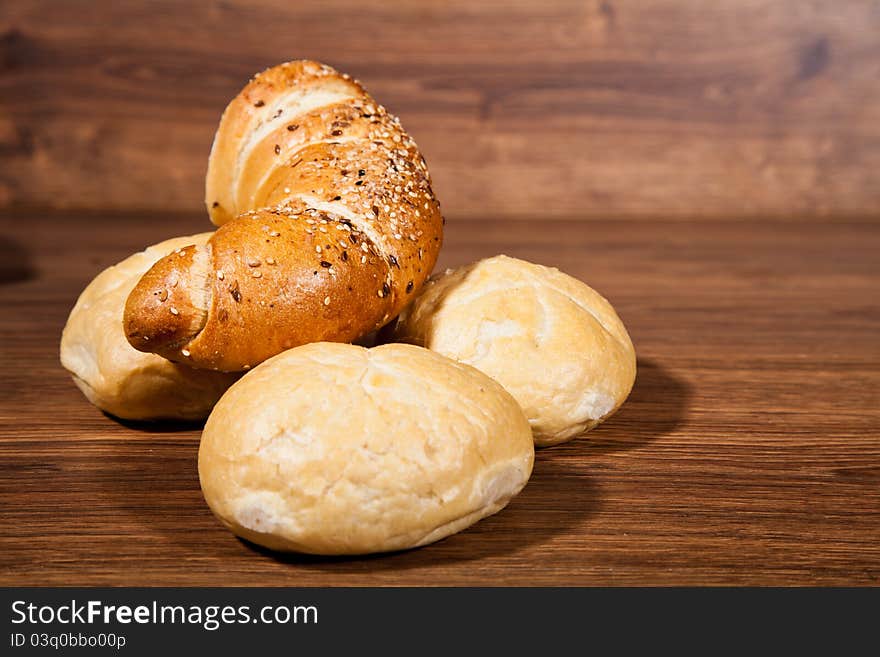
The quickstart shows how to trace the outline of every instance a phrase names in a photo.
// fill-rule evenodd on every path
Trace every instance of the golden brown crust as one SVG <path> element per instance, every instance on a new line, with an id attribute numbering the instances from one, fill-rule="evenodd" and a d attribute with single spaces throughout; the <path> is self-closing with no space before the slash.
<path id="1" fill-rule="evenodd" d="M 238 199 L 240 155 L 249 138 L 256 134 L 275 133 L 271 145 L 273 157 L 275 142 L 284 148 L 287 157 L 297 144 L 307 141 L 307 132 L 297 133 L 297 127 L 289 130 L 288 126 L 299 126 L 302 120 L 300 108 L 321 107 L 330 101 L 363 96 L 365 91 L 348 76 L 337 72 L 331 68 L 312 61 L 293 61 L 276 66 L 256 75 L 230 103 L 224 112 L 211 150 L 206 181 L 206 204 L 212 221 L 219 226 L 233 219 L 244 210 Z M 284 102 L 289 97 L 289 106 Z"/>
<path id="2" fill-rule="evenodd" d="M 212 242 L 215 250 L 211 305 L 204 329 L 186 345 L 193 360 L 212 368 L 230 371 L 246 369 L 263 361 L 266 357 L 298 345 L 328 339 L 349 342 L 376 328 L 375 316 L 389 314 L 391 296 L 378 297 L 387 277 L 387 266 L 361 233 L 339 229 L 332 216 L 307 210 L 294 218 L 268 211 L 246 215 L 221 227 Z M 327 233 L 320 232 L 317 227 L 329 229 Z"/>
<path id="3" fill-rule="evenodd" d="M 352 341 L 395 317 L 421 287 L 433 268 L 442 241 L 442 219 L 423 157 L 396 118 L 379 105 L 352 79 L 316 62 L 295 62 L 272 68 L 253 79 L 225 111 L 212 149 L 206 187 L 208 211 L 220 228 L 209 244 L 207 265 L 186 256 L 165 258 L 137 285 L 126 306 L 126 331 L 134 347 L 199 367 L 235 371 L 251 367 L 284 349 L 314 341 Z M 177 280 L 176 315 L 156 300 L 156 290 Z M 206 297 L 191 289 L 207 276 Z"/>
<path id="4" fill-rule="evenodd" d="M 137 351 L 130 346 L 123 331 L 122 316 L 126 298 L 141 276 L 159 259 L 188 245 L 204 245 L 211 236 L 211 232 L 167 240 L 133 255 L 102 272 L 84 289 L 71 313 L 63 331 L 60 349 L 61 363 L 71 374 L 76 384 L 94 405 L 106 412 L 122 418 L 137 420 L 178 419 L 193 420 L 204 419 L 227 387 L 236 380 L 237 375 L 195 369 L 171 362 L 154 354 Z"/>
<path id="5" fill-rule="evenodd" d="M 205 308 L 199 301 L 204 279 L 198 276 L 198 268 L 194 266 L 194 257 L 199 247 L 190 245 L 177 249 L 160 260 L 143 275 L 137 286 L 142 294 L 127 297 L 123 318 L 125 333 L 130 344 L 140 351 L 155 351 L 151 342 L 162 345 L 164 350 L 172 349 L 176 345 L 185 344 L 203 328 L 206 316 Z"/>

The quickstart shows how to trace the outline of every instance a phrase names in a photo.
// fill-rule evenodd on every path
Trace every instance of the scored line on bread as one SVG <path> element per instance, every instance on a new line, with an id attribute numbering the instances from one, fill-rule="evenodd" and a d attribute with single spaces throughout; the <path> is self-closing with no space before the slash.
<path id="1" fill-rule="evenodd" d="M 403 309 L 431 273 L 441 245 L 443 221 L 423 156 L 398 120 L 368 95 L 355 80 L 317 62 L 301 61 L 276 66 L 255 77 L 225 109 L 211 152 L 206 183 L 206 203 L 212 221 L 220 227 L 206 246 L 183 248 L 156 263 L 137 284 L 126 302 L 124 321 L 126 337 L 135 348 L 201 368 L 234 371 L 247 369 L 288 348 L 321 340 L 349 342 L 383 326 Z"/>

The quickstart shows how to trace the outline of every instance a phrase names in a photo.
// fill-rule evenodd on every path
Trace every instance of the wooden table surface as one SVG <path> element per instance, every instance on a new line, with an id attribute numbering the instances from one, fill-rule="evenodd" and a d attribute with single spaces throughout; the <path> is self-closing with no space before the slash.
<path id="1" fill-rule="evenodd" d="M 537 585 L 880 584 L 880 228 L 875 222 L 769 221 L 704 222 L 664 221 L 570 221 L 449 220 L 441 268 L 502 252 L 559 267 L 593 285 L 614 303 L 637 345 L 639 372 L 631 397 L 617 415 L 586 437 L 538 452 L 532 480 L 506 509 L 465 531 L 425 548 L 380 556 L 338 559 L 276 555 L 237 540 L 214 519 L 201 497 L 196 466 L 199 426 L 123 424 L 89 406 L 57 361 L 60 332 L 78 293 L 100 269 L 161 238 L 205 229 L 207 221 L 201 214 L 24 214 L 5 211 L 0 232 L 0 514 L 0 585 Z"/>

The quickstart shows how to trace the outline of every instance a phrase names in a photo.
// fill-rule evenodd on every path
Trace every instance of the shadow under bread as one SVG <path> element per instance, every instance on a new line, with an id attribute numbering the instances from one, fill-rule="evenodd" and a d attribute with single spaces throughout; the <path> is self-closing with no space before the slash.
<path id="1" fill-rule="evenodd" d="M 639 448 L 675 431 L 684 423 L 692 393 L 690 384 L 675 376 L 667 369 L 655 361 L 647 359 L 638 359 L 636 380 L 629 396 L 617 413 L 594 429 L 558 447 L 572 446 L 587 457 Z M 552 445 L 547 451 L 555 449 Z"/>

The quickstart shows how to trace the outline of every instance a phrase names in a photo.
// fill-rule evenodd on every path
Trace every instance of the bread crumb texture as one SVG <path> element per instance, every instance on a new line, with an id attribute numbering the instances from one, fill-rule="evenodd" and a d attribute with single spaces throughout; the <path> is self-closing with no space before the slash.
<path id="1" fill-rule="evenodd" d="M 475 369 L 416 346 L 392 344 L 369 349 L 349 344 L 313 343 L 283 352 L 257 367 L 230 388 L 215 407 L 204 429 L 199 452 L 199 471 L 203 493 L 212 511 L 237 535 L 272 549 L 320 554 L 358 554 L 402 549 L 430 543 L 460 530 L 504 507 L 525 485 L 532 471 L 534 451 L 529 424 L 515 400 L 497 383 Z"/>
<path id="2" fill-rule="evenodd" d="M 503 385 L 522 406 L 533 429 L 535 445 L 543 446 L 560 443 L 587 432 L 615 412 L 629 395 L 636 376 L 636 356 L 630 337 L 610 303 L 586 284 L 555 269 L 501 255 L 447 272 L 432 278 L 411 306 L 401 315 L 392 333 L 393 339 L 420 345 L 481 370 Z"/>

